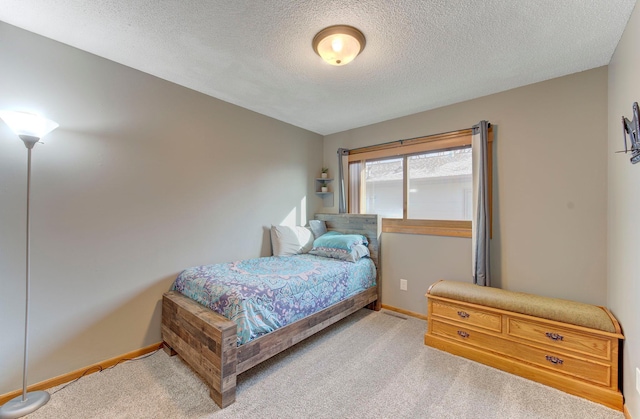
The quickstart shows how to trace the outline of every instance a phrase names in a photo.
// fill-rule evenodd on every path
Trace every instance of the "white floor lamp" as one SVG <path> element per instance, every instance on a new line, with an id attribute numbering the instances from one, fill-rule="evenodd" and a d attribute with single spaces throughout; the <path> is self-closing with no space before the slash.
<path id="1" fill-rule="evenodd" d="M 26 224 L 26 282 L 24 352 L 23 363 L 23 378 L 22 395 L 9 401 L 0 407 L 0 419 L 12 419 L 22 417 L 35 411 L 48 402 L 50 397 L 49 393 L 42 391 L 27 392 L 28 337 L 29 311 L 30 267 L 30 198 L 31 164 L 31 150 L 40 139 L 59 126 L 57 123 L 30 113 L 7 111 L 0 111 L 0 117 L 22 140 L 28 150 L 27 179 Z"/>

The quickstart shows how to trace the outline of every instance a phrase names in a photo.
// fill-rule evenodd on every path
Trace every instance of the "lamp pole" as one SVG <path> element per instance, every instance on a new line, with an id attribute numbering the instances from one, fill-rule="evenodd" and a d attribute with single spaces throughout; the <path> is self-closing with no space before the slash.
<path id="1" fill-rule="evenodd" d="M 9 401 L 0 407 L 0 419 L 13 419 L 22 417 L 32 413 L 47 403 L 51 397 L 47 391 L 39 391 L 27 392 L 28 343 L 29 310 L 30 290 L 30 205 L 31 171 L 31 152 L 33 147 L 44 135 L 57 127 L 57 123 L 33 115 L 16 112 L 0 112 L 0 117 L 12 128 L 24 143 L 28 151 L 27 166 L 27 191 L 26 214 L 26 278 L 25 309 L 24 341 L 22 394 Z M 28 124 L 24 124 L 31 122 L 31 129 Z"/>
<path id="2" fill-rule="evenodd" d="M 23 367 L 23 384 L 22 401 L 26 402 L 27 398 L 27 394 L 26 390 L 27 386 L 28 344 L 29 311 L 30 289 L 30 196 L 31 174 L 31 153 L 33 145 L 30 148 L 25 141 L 28 150 L 27 169 L 27 188 L 26 211 L 26 281 L 25 304 L 25 323 L 24 344 Z"/>

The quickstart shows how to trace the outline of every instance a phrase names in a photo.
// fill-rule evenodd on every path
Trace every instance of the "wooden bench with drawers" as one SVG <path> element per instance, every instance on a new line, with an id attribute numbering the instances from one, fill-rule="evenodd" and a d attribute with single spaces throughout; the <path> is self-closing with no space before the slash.
<path id="1" fill-rule="evenodd" d="M 431 286 L 427 294 L 428 312 L 428 329 L 425 335 L 425 344 L 556 388 L 571 394 L 586 398 L 618 410 L 623 410 L 623 397 L 620 391 L 618 378 L 619 342 L 623 337 L 620 326 L 614 316 L 605 308 L 582 303 L 510 291 L 453 281 L 439 281 Z"/>

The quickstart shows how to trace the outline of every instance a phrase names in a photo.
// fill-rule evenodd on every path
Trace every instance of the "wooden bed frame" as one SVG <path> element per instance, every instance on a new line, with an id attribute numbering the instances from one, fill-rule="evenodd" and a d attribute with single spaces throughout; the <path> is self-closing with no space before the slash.
<path id="1" fill-rule="evenodd" d="M 379 244 L 381 229 L 381 223 L 379 215 L 345 214 L 316 214 L 315 218 L 325 221 L 328 229 L 348 233 L 362 234 L 368 238 L 371 257 L 377 268 L 377 285 L 314 314 L 237 347 L 236 327 L 235 323 L 175 291 L 168 292 L 163 295 L 162 316 L 162 335 L 165 351 L 172 356 L 178 354 L 202 377 L 209 387 L 211 397 L 222 409 L 235 401 L 237 375 L 294 345 L 308 337 L 364 307 L 380 311 L 380 283 L 381 273 L 379 257 Z"/>

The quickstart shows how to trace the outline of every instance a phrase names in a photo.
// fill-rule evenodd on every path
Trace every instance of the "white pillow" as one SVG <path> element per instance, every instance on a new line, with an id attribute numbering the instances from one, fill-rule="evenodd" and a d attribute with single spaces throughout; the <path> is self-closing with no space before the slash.
<path id="1" fill-rule="evenodd" d="M 271 230 L 271 239 L 274 256 L 290 256 L 302 253 L 308 253 L 313 246 L 314 236 L 310 229 L 299 226 L 293 227 L 280 225 L 276 226 L 272 225 Z"/>

